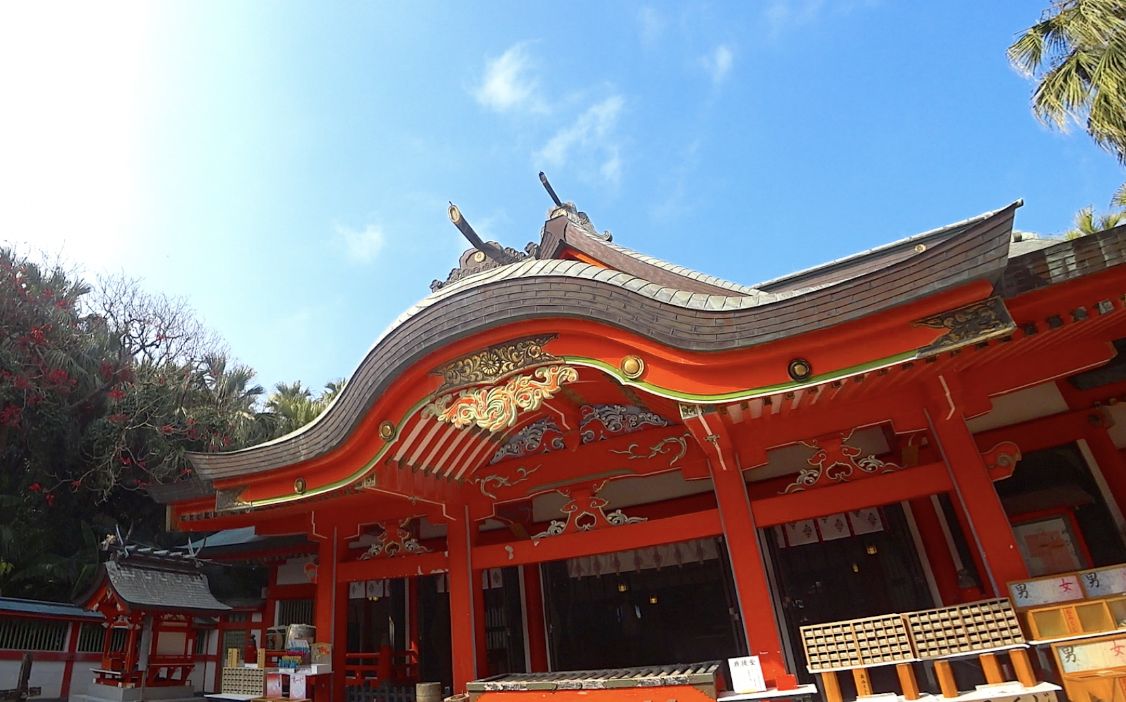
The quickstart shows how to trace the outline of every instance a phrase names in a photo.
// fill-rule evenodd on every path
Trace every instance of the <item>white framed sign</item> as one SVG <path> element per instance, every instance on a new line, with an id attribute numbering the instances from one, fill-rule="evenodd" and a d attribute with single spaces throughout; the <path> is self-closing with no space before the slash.
<path id="1" fill-rule="evenodd" d="M 729 659 L 728 663 L 733 691 L 737 694 L 745 694 L 766 691 L 766 686 L 758 655 Z"/>

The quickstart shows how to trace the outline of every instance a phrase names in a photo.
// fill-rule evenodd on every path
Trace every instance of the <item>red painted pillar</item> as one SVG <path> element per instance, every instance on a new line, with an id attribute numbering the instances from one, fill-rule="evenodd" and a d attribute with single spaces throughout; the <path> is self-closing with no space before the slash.
<path id="1" fill-rule="evenodd" d="M 319 542 L 317 571 L 315 588 L 314 617 L 318 641 L 332 643 L 332 702 L 342 702 L 344 698 L 344 668 L 347 643 L 347 583 L 338 582 L 337 565 L 345 550 L 347 541 L 339 526 L 330 526 Z"/>
<path id="2" fill-rule="evenodd" d="M 468 508 L 452 506 L 453 518 L 447 525 L 447 545 L 449 572 L 449 597 L 451 632 L 453 687 L 454 694 L 465 691 L 467 683 L 477 678 L 477 661 L 474 608 L 474 591 L 480 588 L 480 582 L 474 582 L 471 561 L 473 541 Z"/>
<path id="3" fill-rule="evenodd" d="M 142 623 L 140 617 L 133 615 L 129 619 L 129 632 L 126 647 L 124 667 L 127 676 L 131 675 L 136 671 L 138 662 L 138 637 Z"/>
<path id="4" fill-rule="evenodd" d="M 522 566 L 522 572 L 524 588 L 527 643 L 529 654 L 530 672 L 548 672 L 548 659 L 546 641 L 546 627 L 541 575 L 539 564 L 530 564 Z"/>
<path id="5" fill-rule="evenodd" d="M 796 678 L 787 671 L 767 578 L 753 514 L 741 472 L 733 465 L 726 470 L 711 461 L 711 472 L 738 597 L 742 625 L 749 651 L 758 656 L 767 682 L 780 689 L 790 689 L 796 686 Z"/>
<path id="6" fill-rule="evenodd" d="M 954 486 L 954 498 L 964 507 L 970 534 L 981 552 L 994 593 L 1005 593 L 1007 582 L 1029 578 L 1028 571 L 1019 551 L 1009 522 L 973 436 L 966 425 L 962 413 L 948 393 L 944 393 L 938 398 L 928 398 L 926 408 L 933 435 L 940 448 Z"/>
<path id="7" fill-rule="evenodd" d="M 958 580 L 957 568 L 944 532 L 931 498 L 925 497 L 910 500 L 911 513 L 913 517 L 941 598 L 941 604 L 946 606 L 955 604 L 961 601 Z"/>
<path id="8" fill-rule="evenodd" d="M 1085 433 L 1084 438 L 1113 497 L 1121 513 L 1126 514 L 1126 462 L 1111 438 L 1105 426 L 1093 426 Z"/>

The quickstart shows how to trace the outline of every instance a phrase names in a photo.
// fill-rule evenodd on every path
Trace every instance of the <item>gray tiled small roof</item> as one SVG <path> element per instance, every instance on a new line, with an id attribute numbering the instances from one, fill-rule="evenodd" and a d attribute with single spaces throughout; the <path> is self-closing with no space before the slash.
<path id="1" fill-rule="evenodd" d="M 108 561 L 104 566 L 110 585 L 119 598 L 130 606 L 139 609 L 204 613 L 216 613 L 230 610 L 229 606 L 217 600 L 211 592 L 206 577 L 203 573 L 184 570 L 171 570 L 132 565 L 126 562 Z"/>

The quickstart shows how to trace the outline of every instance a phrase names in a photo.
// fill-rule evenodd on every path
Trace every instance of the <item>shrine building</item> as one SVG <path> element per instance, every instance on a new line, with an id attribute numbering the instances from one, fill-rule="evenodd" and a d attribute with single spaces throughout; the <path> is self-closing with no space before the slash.
<path id="1" fill-rule="evenodd" d="M 442 681 L 456 692 L 488 674 L 644 666 L 758 655 L 768 683 L 781 690 L 810 680 L 798 630 L 804 625 L 1003 597 L 1011 580 L 1124 562 L 1126 491 L 1126 226 L 1069 241 L 1014 235 L 1016 204 L 770 281 L 743 286 L 623 248 L 569 203 L 552 208 L 538 240 L 521 251 L 479 239 L 454 205 L 450 217 L 473 244 L 452 273 L 381 335 L 325 414 L 295 433 L 242 451 L 190 455 L 195 477 L 154 491 L 175 529 L 193 533 L 242 529 L 271 564 L 257 640 L 265 643 L 268 627 L 311 619 L 319 641 L 332 642 L 333 702 L 371 679 Z"/>

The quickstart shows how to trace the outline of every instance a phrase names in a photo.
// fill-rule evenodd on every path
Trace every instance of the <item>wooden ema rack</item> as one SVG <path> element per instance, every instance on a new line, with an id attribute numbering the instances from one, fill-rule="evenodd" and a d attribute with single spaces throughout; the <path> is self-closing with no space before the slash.
<path id="1" fill-rule="evenodd" d="M 1020 684 L 1029 689 L 1037 684 L 1026 650 L 1027 646 L 1015 612 L 1007 599 L 996 599 L 937 609 L 804 626 L 801 633 L 810 672 L 820 675 L 828 702 L 841 702 L 842 698 L 837 672 L 851 671 L 859 696 L 873 695 L 868 668 L 895 664 L 902 694 L 908 700 L 918 700 L 920 692 L 912 664 L 919 661 L 933 661 L 942 695 L 948 699 L 959 695 L 949 660 L 965 656 L 978 655 L 988 684 L 999 684 L 1005 681 L 995 654 L 1007 650 Z"/>
<path id="2" fill-rule="evenodd" d="M 951 660 L 962 657 L 977 655 L 988 685 L 1005 682 L 996 653 L 1007 652 L 1019 682 L 1025 687 L 1032 687 L 1038 684 L 1027 653 L 1027 644 L 1016 613 L 1009 599 L 995 599 L 955 606 L 915 612 L 904 615 L 908 622 L 918 659 L 933 661 L 936 675 L 943 697 L 958 697 L 958 689 L 950 665 Z"/>

